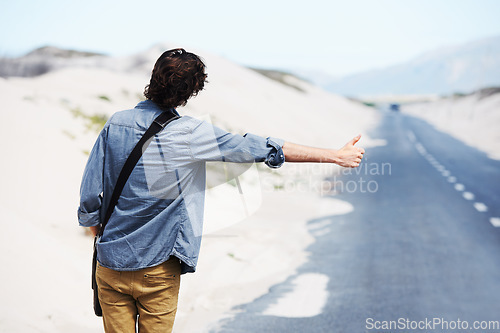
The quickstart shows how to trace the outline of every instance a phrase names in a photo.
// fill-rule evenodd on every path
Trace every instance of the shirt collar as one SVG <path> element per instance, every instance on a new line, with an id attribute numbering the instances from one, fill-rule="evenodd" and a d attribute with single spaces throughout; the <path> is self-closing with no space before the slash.
<path id="1" fill-rule="evenodd" d="M 147 99 L 147 100 L 142 101 L 137 104 L 136 108 L 144 109 L 148 109 L 158 111 L 164 111 L 158 107 L 158 105 L 151 100 Z M 175 108 L 171 108 L 170 111 L 174 113 L 175 115 L 180 116 L 176 109 Z"/>

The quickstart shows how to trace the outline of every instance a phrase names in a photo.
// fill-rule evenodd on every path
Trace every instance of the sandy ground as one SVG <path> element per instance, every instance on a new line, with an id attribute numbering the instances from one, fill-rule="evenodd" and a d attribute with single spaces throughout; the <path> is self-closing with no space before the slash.
<path id="1" fill-rule="evenodd" d="M 90 276 L 92 240 L 78 224 L 76 218 L 80 182 L 87 156 L 97 135 L 95 131 L 85 128 L 86 120 L 75 116 L 75 110 L 89 116 L 97 114 L 109 115 L 116 111 L 136 106 L 149 74 L 142 72 L 130 73 L 92 68 L 85 69 L 69 68 L 39 77 L 0 79 L 0 96 L 3 104 L 0 140 L 3 154 L 0 172 L 1 188 L 0 194 L 2 230 L 0 237 L 0 263 L 4 270 L 0 291 L 3 300 L 0 313 L 0 332 L 102 332 L 101 320 L 93 315 Z M 263 294 L 274 284 L 282 281 L 307 259 L 306 247 L 313 239 L 306 221 L 322 216 L 344 213 L 354 208 L 345 203 L 320 197 L 321 179 L 336 169 L 287 165 L 276 171 L 254 166 L 242 178 L 243 196 L 236 192 L 234 187 L 223 185 L 211 189 L 207 195 L 206 232 L 197 273 L 183 277 L 176 332 L 190 332 L 203 331 L 218 319 L 230 315 L 233 306 L 250 301 Z M 207 116 L 216 124 L 234 132 L 250 132 L 265 136 L 275 136 L 299 143 L 337 148 L 359 133 L 363 134 L 377 123 L 378 117 L 374 111 L 338 96 L 331 95 L 302 82 L 292 82 L 303 87 L 301 91 L 270 80 L 254 72 L 217 57 L 206 55 L 210 82 L 205 91 L 179 112 L 196 116 Z M 360 143 L 367 148 L 377 142 L 365 135 Z M 149 50 L 157 58 L 159 52 Z"/>
<path id="2" fill-rule="evenodd" d="M 435 101 L 424 103 L 416 103 L 403 106 L 402 111 L 421 118 L 432 124 L 438 129 L 449 134 L 466 143 L 476 148 L 485 152 L 491 159 L 500 159 L 500 93 L 489 96 L 484 96 L 479 93 L 466 96 L 443 98 Z"/>

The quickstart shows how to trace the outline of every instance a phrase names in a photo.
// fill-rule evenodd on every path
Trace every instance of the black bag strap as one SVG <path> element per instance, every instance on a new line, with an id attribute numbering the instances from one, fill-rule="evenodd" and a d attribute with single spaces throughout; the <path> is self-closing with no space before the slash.
<path id="1" fill-rule="evenodd" d="M 127 159 L 119 175 L 112 194 L 104 219 L 101 224 L 98 236 L 102 236 L 105 227 L 117 203 L 123 189 L 132 171 L 151 141 L 154 135 L 160 132 L 167 124 L 176 119 L 181 117 L 171 110 L 160 113 L 153 122 L 136 145 Z"/>

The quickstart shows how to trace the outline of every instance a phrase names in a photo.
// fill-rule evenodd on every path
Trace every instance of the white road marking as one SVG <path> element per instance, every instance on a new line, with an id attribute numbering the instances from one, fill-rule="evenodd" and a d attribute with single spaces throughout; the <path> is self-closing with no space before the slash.
<path id="1" fill-rule="evenodd" d="M 440 172 L 442 176 L 446 177 L 449 183 L 455 183 L 454 188 L 458 191 L 465 191 L 465 187 L 462 183 L 457 183 L 457 177 L 451 176 L 451 172 L 438 162 L 431 154 L 427 152 L 425 148 L 420 142 L 416 141 L 416 138 L 413 132 L 408 132 L 408 137 L 414 144 L 418 152 L 427 159 L 428 162 Z M 488 207 L 484 203 L 480 202 L 476 202 L 472 204 L 476 210 L 480 212 L 488 212 Z M 500 227 L 500 218 L 496 217 L 490 217 L 490 223 L 495 227 Z M 467 200 L 474 200 L 475 196 L 473 193 L 466 191 L 461 195 Z"/>
<path id="2" fill-rule="evenodd" d="M 263 313 L 265 315 L 293 318 L 312 317 L 316 316 L 322 313 L 323 308 L 328 300 L 328 295 L 327 286 L 330 278 L 326 275 L 317 273 L 307 273 L 298 276 L 293 282 L 294 288 L 289 292 L 288 292 L 275 303 L 270 305 Z"/>
<path id="3" fill-rule="evenodd" d="M 496 217 L 491 217 L 490 219 L 490 223 L 495 227 L 500 227 L 500 218 Z"/>
<path id="4" fill-rule="evenodd" d="M 426 150 L 423 145 L 417 142 L 416 144 L 415 142 L 415 146 L 419 153 L 423 155 L 426 153 Z"/>
<path id="5" fill-rule="evenodd" d="M 465 192 L 464 191 L 463 196 L 466 200 L 473 200 L 475 197 L 473 193 L 469 192 Z"/>
<path id="6" fill-rule="evenodd" d="M 416 141 L 416 137 L 414 133 L 411 131 L 410 130 L 407 134 L 407 135 L 409 139 L 412 143 Z"/>
<path id="7" fill-rule="evenodd" d="M 446 170 L 445 167 L 440 164 L 439 164 L 435 166 L 438 171 L 440 172 L 444 172 Z"/>
<path id="8" fill-rule="evenodd" d="M 477 211 L 478 210 L 480 212 L 484 212 L 488 211 L 488 207 L 483 203 L 479 202 L 476 202 L 473 204 Z"/>

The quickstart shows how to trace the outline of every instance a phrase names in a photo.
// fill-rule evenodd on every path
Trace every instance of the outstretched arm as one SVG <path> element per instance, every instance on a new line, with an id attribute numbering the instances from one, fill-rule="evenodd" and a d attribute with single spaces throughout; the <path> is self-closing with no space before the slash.
<path id="1" fill-rule="evenodd" d="M 356 147 L 355 145 L 360 139 L 362 135 L 358 135 L 347 143 L 341 148 L 337 150 L 333 149 L 327 149 L 304 146 L 288 142 L 285 142 L 282 148 L 285 155 L 285 162 L 299 162 L 332 163 L 338 164 L 339 166 L 346 167 L 358 167 L 364 154 L 364 149 Z"/>

